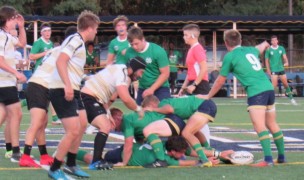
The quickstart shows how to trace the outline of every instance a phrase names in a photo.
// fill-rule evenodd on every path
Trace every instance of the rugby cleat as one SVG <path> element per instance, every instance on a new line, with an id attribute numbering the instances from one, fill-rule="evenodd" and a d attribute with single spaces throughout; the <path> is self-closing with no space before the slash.
<path id="1" fill-rule="evenodd" d="M 59 180 L 69 180 L 69 179 L 61 169 L 57 169 L 59 170 L 53 171 L 49 170 L 48 173 L 48 177 L 52 178 L 50 179 Z"/>
<path id="2" fill-rule="evenodd" d="M 9 159 L 10 158 L 11 158 L 13 153 L 11 149 L 10 151 L 6 151 L 5 156 L 5 158 Z"/>
<path id="3" fill-rule="evenodd" d="M 156 160 L 156 161 L 150 164 L 145 165 L 144 167 L 147 168 L 161 168 L 169 166 L 168 165 L 168 163 L 164 160 Z"/>
<path id="4" fill-rule="evenodd" d="M 51 165 L 53 162 L 54 160 L 55 159 L 47 154 L 43 154 L 45 155 L 41 155 L 40 160 L 40 164 L 43 165 Z"/>
<path id="5" fill-rule="evenodd" d="M 41 166 L 34 161 L 29 155 L 23 154 L 20 159 L 19 164 L 20 167 L 30 167 L 37 168 L 41 168 Z"/>
<path id="6" fill-rule="evenodd" d="M 19 162 L 21 157 L 21 153 L 13 153 L 11 159 L 10 157 L 11 162 L 18 163 Z"/>
<path id="7" fill-rule="evenodd" d="M 298 105 L 296 101 L 294 100 L 296 99 L 292 99 L 290 100 L 292 105 L 297 106 Z"/>
<path id="8" fill-rule="evenodd" d="M 200 159 L 197 165 L 199 167 L 212 167 L 213 165 L 211 161 L 205 162 L 204 162 L 201 160 Z"/>
<path id="9" fill-rule="evenodd" d="M 274 166 L 273 162 L 260 161 L 256 163 L 249 165 L 252 167 L 273 167 Z"/>
<path id="10" fill-rule="evenodd" d="M 85 172 L 84 171 L 79 168 L 81 167 L 75 166 L 71 166 L 73 167 L 67 166 L 66 165 L 63 169 L 64 172 L 68 174 L 76 176 L 82 178 L 88 178 L 91 176 Z"/>
<path id="11" fill-rule="evenodd" d="M 274 162 L 276 164 L 281 164 L 286 163 L 288 162 L 284 159 L 275 159 Z"/>
<path id="12" fill-rule="evenodd" d="M 93 163 L 90 164 L 88 168 L 90 170 L 113 170 L 113 164 L 105 161 L 103 160 L 99 161 L 97 161 Z"/>

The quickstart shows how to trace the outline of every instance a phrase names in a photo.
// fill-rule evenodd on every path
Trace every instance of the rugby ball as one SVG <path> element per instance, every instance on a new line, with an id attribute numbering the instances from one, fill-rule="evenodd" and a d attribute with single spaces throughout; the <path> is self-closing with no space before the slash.
<path id="1" fill-rule="evenodd" d="M 230 160 L 233 164 L 240 165 L 245 165 L 249 164 L 253 162 L 254 158 L 253 154 L 247 151 L 236 151 L 230 155 L 231 160 Z"/>

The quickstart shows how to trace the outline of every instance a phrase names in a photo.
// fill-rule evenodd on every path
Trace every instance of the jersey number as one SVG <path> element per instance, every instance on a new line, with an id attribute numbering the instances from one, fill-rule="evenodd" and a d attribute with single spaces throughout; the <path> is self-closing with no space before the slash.
<path id="1" fill-rule="evenodd" d="M 261 69 L 261 65 L 259 59 L 255 56 L 252 54 L 246 54 L 246 57 L 248 61 L 252 64 L 252 68 L 257 71 L 259 71 Z"/>

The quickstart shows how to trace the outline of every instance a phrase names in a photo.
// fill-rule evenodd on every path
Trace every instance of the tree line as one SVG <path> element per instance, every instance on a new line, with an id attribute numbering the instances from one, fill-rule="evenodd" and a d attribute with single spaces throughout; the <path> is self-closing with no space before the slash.
<path id="1" fill-rule="evenodd" d="M 251 16 L 254 15 L 288 15 L 288 0 L 257 0 L 253 1 L 243 0 L 0 0 L 0 6 L 5 5 L 9 5 L 13 6 L 17 9 L 24 15 L 32 15 L 55 16 L 63 15 L 68 16 L 78 15 L 82 10 L 86 9 L 90 10 L 99 15 L 116 15 L 120 14 L 131 15 L 228 15 L 226 16 L 243 15 Z M 304 0 L 292 0 L 293 15 L 304 15 Z"/>

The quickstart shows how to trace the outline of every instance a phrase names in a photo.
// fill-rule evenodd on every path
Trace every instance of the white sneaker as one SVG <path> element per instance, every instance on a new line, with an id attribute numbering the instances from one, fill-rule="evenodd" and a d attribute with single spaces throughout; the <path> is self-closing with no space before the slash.
<path id="1" fill-rule="evenodd" d="M 62 123 L 60 119 L 55 120 L 57 121 L 52 121 L 52 125 L 61 125 Z"/>
<path id="2" fill-rule="evenodd" d="M 293 99 L 291 99 L 291 104 L 295 106 L 298 105 L 296 101 Z"/>
<path id="3" fill-rule="evenodd" d="M 87 134 L 91 134 L 99 132 L 97 131 L 99 130 L 95 127 L 91 125 L 89 125 L 86 130 L 85 133 Z"/>

